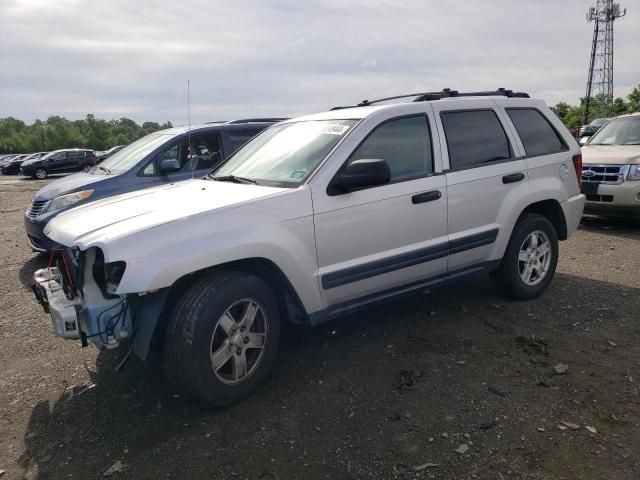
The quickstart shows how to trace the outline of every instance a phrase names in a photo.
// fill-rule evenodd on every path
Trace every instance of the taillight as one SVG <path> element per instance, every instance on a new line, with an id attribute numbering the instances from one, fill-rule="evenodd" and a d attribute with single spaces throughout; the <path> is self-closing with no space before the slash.
<path id="1" fill-rule="evenodd" d="M 578 154 L 574 156 L 573 155 L 572 159 L 578 183 L 579 188 L 581 188 L 582 182 L 582 155 Z"/>

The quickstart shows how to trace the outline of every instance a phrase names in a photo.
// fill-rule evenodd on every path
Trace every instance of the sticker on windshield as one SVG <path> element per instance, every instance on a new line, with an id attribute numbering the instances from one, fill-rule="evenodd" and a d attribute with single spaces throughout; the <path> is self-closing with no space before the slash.
<path id="1" fill-rule="evenodd" d="M 345 125 L 327 125 L 322 128 L 322 129 L 320 133 L 334 135 L 342 135 L 348 130 L 349 126 Z"/>
<path id="2" fill-rule="evenodd" d="M 297 180 L 302 179 L 306 176 L 307 172 L 308 171 L 304 170 L 298 169 L 299 170 L 295 170 L 290 174 L 290 178 L 296 179 Z"/>

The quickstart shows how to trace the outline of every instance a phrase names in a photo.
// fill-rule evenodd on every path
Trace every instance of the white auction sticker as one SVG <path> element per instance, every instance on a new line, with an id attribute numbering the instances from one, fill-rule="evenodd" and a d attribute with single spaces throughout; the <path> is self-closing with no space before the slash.
<path id="1" fill-rule="evenodd" d="M 326 125 L 321 129 L 321 133 L 323 134 L 338 135 L 343 135 L 349 128 L 349 126 L 345 125 L 337 125 L 333 124 L 335 125 Z"/>

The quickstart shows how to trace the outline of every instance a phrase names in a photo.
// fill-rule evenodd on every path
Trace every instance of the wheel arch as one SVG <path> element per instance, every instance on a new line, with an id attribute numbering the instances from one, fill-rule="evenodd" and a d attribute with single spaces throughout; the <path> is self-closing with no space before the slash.
<path id="1" fill-rule="evenodd" d="M 284 320 L 292 324 L 303 324 L 308 322 L 308 314 L 298 294 L 288 278 L 280 268 L 271 260 L 261 257 L 253 257 L 223 263 L 212 267 L 208 267 L 185 275 L 177 280 L 166 290 L 164 302 L 160 314 L 156 319 L 156 324 L 148 338 L 135 339 L 143 344 L 151 343 L 155 348 L 162 345 L 166 328 L 177 302 L 193 283 L 205 276 L 219 271 L 230 270 L 239 271 L 259 277 L 272 289 L 277 299 Z M 154 321 L 148 318 L 142 321 Z"/>
<path id="2" fill-rule="evenodd" d="M 532 213 L 538 214 L 547 218 L 551 222 L 555 229 L 559 240 L 566 240 L 568 237 L 568 231 L 566 219 L 562 207 L 558 201 L 554 199 L 546 199 L 529 204 L 520 214 L 516 222 L 516 224 L 526 215 Z"/>

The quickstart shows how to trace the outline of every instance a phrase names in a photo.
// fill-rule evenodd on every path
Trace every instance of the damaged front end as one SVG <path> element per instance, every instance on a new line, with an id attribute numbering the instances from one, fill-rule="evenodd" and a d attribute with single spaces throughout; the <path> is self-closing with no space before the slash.
<path id="1" fill-rule="evenodd" d="M 126 268 L 126 264 L 122 262 L 105 263 L 102 251 L 98 248 L 93 247 L 82 253 L 78 248 L 57 249 L 53 252 L 48 267 L 35 272 L 33 289 L 37 300 L 50 315 L 52 319 L 54 334 L 66 339 L 80 339 L 83 346 L 87 346 L 90 339 L 99 348 L 112 348 L 133 335 L 133 317 L 135 298 L 115 293 Z"/>

